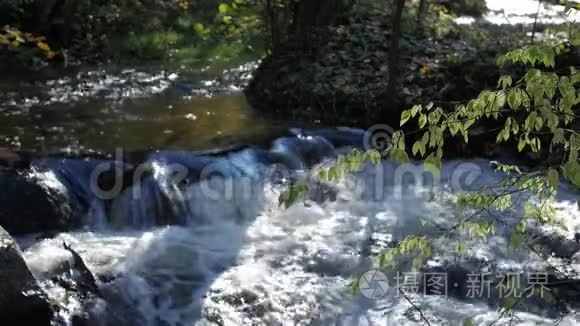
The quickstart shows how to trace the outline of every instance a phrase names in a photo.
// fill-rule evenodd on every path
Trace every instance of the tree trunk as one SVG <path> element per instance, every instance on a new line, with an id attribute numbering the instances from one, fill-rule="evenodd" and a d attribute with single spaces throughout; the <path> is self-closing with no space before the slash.
<path id="1" fill-rule="evenodd" d="M 269 34 L 269 38 L 267 38 L 266 46 L 267 50 L 269 48 L 272 54 L 275 55 L 278 51 L 280 43 L 282 36 L 280 32 L 280 26 L 281 22 L 278 21 L 276 14 L 276 10 L 275 5 L 272 0 L 266 0 L 266 11 L 264 16 L 266 20 L 267 32 L 266 34 Z"/>
<path id="2" fill-rule="evenodd" d="M 541 10 L 542 0 L 539 0 L 538 3 L 537 13 L 536 13 L 534 22 L 532 28 L 531 39 L 530 41 L 531 45 L 534 45 L 535 37 L 537 26 L 539 15 Z"/>
<path id="3" fill-rule="evenodd" d="M 395 3 L 395 11 L 393 12 L 392 23 L 392 30 L 390 38 L 390 45 L 388 57 L 388 80 L 386 92 L 386 106 L 387 114 L 391 117 L 398 114 L 397 100 L 398 96 L 400 71 L 399 67 L 400 55 L 400 48 L 401 27 L 402 15 L 405 3 L 405 0 L 393 0 Z"/>
<path id="4" fill-rule="evenodd" d="M 290 33 L 291 39 L 303 48 L 308 48 L 313 46 L 314 36 L 318 34 L 315 33 L 316 29 L 331 25 L 342 8 L 341 1 L 333 0 L 319 0 L 315 1 L 311 0 L 301 0 L 294 6 L 294 17 Z"/>
<path id="5" fill-rule="evenodd" d="M 424 36 L 425 34 L 425 29 L 424 20 L 428 5 L 428 0 L 420 0 L 417 13 L 416 20 L 417 31 L 419 35 Z"/>

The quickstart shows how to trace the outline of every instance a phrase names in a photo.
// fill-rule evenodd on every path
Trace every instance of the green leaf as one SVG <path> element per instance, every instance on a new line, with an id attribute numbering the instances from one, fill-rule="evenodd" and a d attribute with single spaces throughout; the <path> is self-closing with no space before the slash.
<path id="1" fill-rule="evenodd" d="M 555 73 L 551 73 L 553 74 L 546 75 L 543 80 L 543 83 L 547 97 L 551 100 L 555 94 L 559 81 L 558 77 Z"/>
<path id="2" fill-rule="evenodd" d="M 321 169 L 318 174 L 320 179 L 324 181 L 330 181 L 329 178 L 329 171 L 325 169 Z"/>
<path id="3" fill-rule="evenodd" d="M 429 172 L 430 172 L 434 175 L 439 175 L 442 167 L 442 163 L 440 159 L 435 156 L 434 154 L 430 154 L 425 160 L 424 165 L 424 169 Z"/>
<path id="4" fill-rule="evenodd" d="M 559 185 L 560 177 L 559 173 L 556 169 L 552 168 L 550 168 L 547 173 L 547 177 L 549 185 L 553 187 L 557 187 Z"/>
<path id="5" fill-rule="evenodd" d="M 500 56 L 497 61 L 498 65 L 502 66 L 506 63 L 508 59 L 507 56 L 503 55 L 504 56 Z"/>
<path id="6" fill-rule="evenodd" d="M 514 309 L 516 302 L 516 300 L 512 297 L 506 297 L 508 298 L 504 298 L 501 303 L 501 306 L 504 311 L 510 311 Z"/>
<path id="7" fill-rule="evenodd" d="M 416 105 L 412 107 L 411 112 L 411 116 L 414 117 L 420 112 L 422 108 L 421 105 Z"/>
<path id="8" fill-rule="evenodd" d="M 404 112 L 403 110 L 401 117 L 400 126 L 403 126 L 411 117 L 411 112 L 409 110 L 405 110 Z"/>
<path id="9" fill-rule="evenodd" d="M 427 123 L 427 116 L 423 114 L 421 114 L 419 118 L 419 120 L 418 124 L 420 128 L 426 127 L 425 126 Z"/>
<path id="10" fill-rule="evenodd" d="M 540 131 L 543 126 L 544 122 L 542 118 L 538 116 L 539 117 L 536 117 L 534 124 L 536 131 Z"/>
<path id="11" fill-rule="evenodd" d="M 514 88 L 509 92 L 508 97 L 508 103 L 511 108 L 516 109 L 520 107 L 522 103 L 522 99 L 521 90 L 517 88 Z"/>
<path id="12" fill-rule="evenodd" d="M 415 157 L 420 150 L 421 148 L 421 143 L 418 141 L 416 142 L 415 142 L 412 148 L 412 152 Z"/>
<path id="13" fill-rule="evenodd" d="M 580 72 L 577 71 L 575 67 L 571 66 L 570 68 L 571 74 L 571 79 L 570 77 L 572 83 L 575 84 L 576 84 L 580 83 Z"/>
<path id="14" fill-rule="evenodd" d="M 523 150 L 526 146 L 526 142 L 524 138 L 522 137 L 521 136 L 518 143 L 518 147 L 517 147 L 519 152 L 522 152 Z"/>
<path id="15" fill-rule="evenodd" d="M 555 54 L 553 48 L 548 46 L 549 47 L 545 47 L 542 52 L 542 59 L 541 57 L 543 64 L 547 67 L 554 67 L 555 65 Z"/>
<path id="16" fill-rule="evenodd" d="M 534 211 L 535 213 L 535 209 L 534 206 L 530 203 L 528 202 L 524 204 L 524 216 L 527 217 L 533 217 Z"/>
<path id="17" fill-rule="evenodd" d="M 507 88 L 511 86 L 513 81 L 511 76 L 507 75 L 500 77 L 500 78 L 498 82 L 498 88 L 500 88 L 500 87 L 505 90 Z"/>
<path id="18" fill-rule="evenodd" d="M 455 136 L 459 131 L 459 123 L 457 122 L 453 122 L 449 124 L 449 128 L 452 135 Z"/>
<path id="19" fill-rule="evenodd" d="M 526 221 L 522 219 L 518 224 L 517 227 L 517 231 L 521 233 L 525 233 L 526 229 Z"/>
<path id="20" fill-rule="evenodd" d="M 336 166 L 332 166 L 332 167 L 328 169 L 328 180 L 330 181 L 334 180 L 338 180 L 337 171 L 337 170 Z"/>
<path id="21" fill-rule="evenodd" d="M 411 162 L 407 154 L 404 150 L 398 149 L 392 149 L 390 152 L 390 158 L 393 160 L 403 164 Z"/>
<path id="22" fill-rule="evenodd" d="M 200 23 L 196 23 L 194 26 L 194 29 L 198 35 L 202 35 L 204 33 L 205 29 L 204 25 Z"/>
<path id="23" fill-rule="evenodd" d="M 230 10 L 230 6 L 226 3 L 221 3 L 218 8 L 220 14 L 225 14 L 229 12 Z"/>
<path id="24" fill-rule="evenodd" d="M 363 155 L 362 161 L 371 163 L 375 165 L 379 165 L 381 161 L 381 154 L 376 150 L 370 150 L 366 152 Z"/>
<path id="25" fill-rule="evenodd" d="M 552 143 L 555 144 L 562 144 L 565 142 L 564 131 L 562 128 L 558 128 L 553 130 L 553 138 Z"/>
<path id="26" fill-rule="evenodd" d="M 458 253 L 461 254 L 465 253 L 467 250 L 466 246 L 461 241 L 457 241 L 456 244 L 456 248 L 455 248 Z"/>
<path id="27" fill-rule="evenodd" d="M 519 249 L 523 240 L 523 239 L 522 235 L 517 233 L 513 233 L 510 239 L 510 248 L 515 249 L 513 250 Z"/>

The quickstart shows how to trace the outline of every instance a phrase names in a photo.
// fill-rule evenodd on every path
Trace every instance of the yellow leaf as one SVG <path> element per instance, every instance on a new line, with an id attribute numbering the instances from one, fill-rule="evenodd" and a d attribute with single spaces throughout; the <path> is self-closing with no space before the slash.
<path id="1" fill-rule="evenodd" d="M 431 69 L 429 64 L 427 63 L 425 63 L 421 65 L 420 72 L 424 75 L 428 74 L 430 70 Z"/>
<path id="2" fill-rule="evenodd" d="M 50 51 L 50 48 L 48 44 L 42 42 L 38 42 L 37 44 L 38 48 L 44 51 Z"/>
<path id="3" fill-rule="evenodd" d="M 16 40 L 12 42 L 11 41 L 11 45 L 14 47 L 19 47 L 20 43 L 20 42 Z"/>
<path id="4" fill-rule="evenodd" d="M 57 53 L 53 51 L 50 51 L 50 50 L 46 53 L 47 59 L 51 59 L 55 57 Z"/>

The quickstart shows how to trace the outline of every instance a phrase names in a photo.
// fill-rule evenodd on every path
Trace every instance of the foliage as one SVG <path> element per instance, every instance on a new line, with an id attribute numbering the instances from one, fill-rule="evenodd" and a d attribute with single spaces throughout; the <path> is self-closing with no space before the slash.
<path id="1" fill-rule="evenodd" d="M 269 58 L 263 61 L 246 93 L 252 106 L 269 114 L 279 115 L 285 119 L 310 121 L 317 119 L 329 124 L 346 124 L 364 127 L 378 120 L 382 123 L 397 124 L 397 114 L 388 114 L 384 109 L 385 91 L 388 77 L 387 56 L 390 41 L 389 24 L 391 17 L 390 6 L 386 6 L 384 1 L 362 0 L 343 18 L 327 28 L 328 40 L 312 51 L 294 51 L 278 58 Z M 497 29 L 492 27 L 475 25 L 468 29 L 456 24 L 447 8 L 430 1 L 431 5 L 424 17 L 426 33 L 418 33 L 416 29 L 417 8 L 411 4 L 406 10 L 403 19 L 401 46 L 401 83 L 400 92 L 392 95 L 404 106 L 427 101 L 447 101 L 464 100 L 477 95 L 480 90 L 494 84 L 499 74 L 496 64 L 497 57 L 510 49 L 520 46 L 522 41 L 527 39 L 520 29 L 503 26 Z"/>
<path id="2" fill-rule="evenodd" d="M 441 230 L 440 237 L 448 241 L 450 235 L 458 232 L 467 233 L 474 239 L 485 241 L 496 232 L 496 224 L 506 226 L 512 231 L 510 247 L 517 249 L 523 245 L 533 247 L 528 228 L 530 224 L 557 226 L 553 201 L 563 179 L 580 190 L 580 132 L 577 115 L 580 103 L 580 66 L 570 66 L 563 69 L 556 68 L 558 57 L 574 50 L 580 43 L 579 26 L 567 25 L 567 40 L 561 43 L 526 46 L 509 52 L 499 58 L 499 65 L 513 65 L 525 68 L 524 73 L 516 76 L 506 75 L 500 77 L 494 90 L 483 90 L 476 98 L 457 105 L 450 111 L 431 102 L 425 105 L 415 105 L 401 114 L 400 123 L 401 127 L 414 121 L 418 127 L 411 132 L 396 131 L 392 136 L 392 146 L 389 152 L 390 158 L 404 164 L 410 161 L 409 153 L 425 162 L 425 168 L 437 173 L 441 168 L 445 145 L 449 138 L 468 143 L 477 124 L 487 120 L 499 121 L 500 128 L 486 131 L 495 133 L 496 143 L 512 144 L 519 152 L 546 153 L 549 158 L 538 168 L 525 170 L 519 166 L 493 162 L 497 171 L 504 174 L 505 178 L 498 184 L 484 187 L 478 191 L 461 194 L 456 203 L 462 216 L 453 226 Z M 409 235 L 394 248 L 388 249 L 379 256 L 378 266 L 395 268 L 400 257 L 410 256 L 414 259 L 413 268 L 422 268 L 422 262 L 432 254 L 431 238 Z M 357 160 L 353 161 L 348 157 L 339 157 L 335 165 L 320 172 L 320 179 L 328 181 L 337 181 L 346 172 L 358 171 L 361 161 L 357 159 L 366 155 L 354 152 Z M 524 197 L 523 214 L 513 222 L 504 220 L 501 215 L 513 206 L 515 193 Z M 500 316 L 511 314 L 521 303 L 519 299 L 508 297 L 502 302 Z M 465 243 L 457 240 L 454 250 L 460 255 L 464 254 L 467 248 Z M 406 147 L 406 139 L 412 136 L 415 140 L 411 148 Z M 295 195 L 287 198 L 297 200 L 301 196 Z M 473 324 L 472 320 L 466 320 L 465 325 Z M 301 191 L 307 191 L 308 187 L 300 187 Z M 548 296 L 544 300 L 549 301 L 554 299 Z M 285 201 L 288 207 L 293 202 Z"/>
<path id="3" fill-rule="evenodd" d="M 134 55 L 144 54 L 146 58 L 159 57 L 159 52 L 169 49 L 176 39 L 172 34 L 179 30 L 178 23 L 182 17 L 201 17 L 211 10 L 212 16 L 218 1 L 204 1 L 203 4 L 190 0 L 142 0 L 134 1 L 112 0 L 97 1 L 53 0 L 12 0 L 0 4 L 0 20 L 35 34 L 43 35 L 50 39 L 55 47 L 66 49 L 67 57 L 83 59 L 83 61 L 98 60 L 117 54 L 127 48 L 131 48 Z M 188 37 L 191 44 L 196 33 L 191 25 L 179 37 Z M 125 45 L 121 51 L 117 50 L 120 45 Z M 148 23 L 142 23 L 145 16 Z"/>
<path id="4" fill-rule="evenodd" d="M 326 182 L 337 182 L 341 180 L 345 173 L 358 171 L 363 163 L 371 163 L 376 165 L 380 164 L 381 156 L 379 152 L 375 150 L 371 150 L 364 153 L 355 148 L 350 151 L 347 155 L 339 155 L 336 164 L 328 168 L 321 168 L 318 173 L 319 179 Z M 309 180 L 305 178 L 301 178 L 289 186 L 288 189 L 282 192 L 279 197 L 279 205 L 283 205 L 287 208 L 293 205 L 305 196 L 310 190 Z"/>
<path id="5" fill-rule="evenodd" d="M 580 189 L 580 164 L 578 158 L 580 143 L 577 114 L 580 97 L 580 74 L 574 66 L 562 71 L 554 71 L 556 57 L 573 44 L 529 46 L 512 51 L 499 59 L 500 64 L 519 64 L 528 66 L 527 72 L 517 80 L 508 74 L 499 78 L 497 90 L 485 90 L 475 99 L 457 106 L 452 112 L 447 112 L 431 103 L 425 106 L 416 105 L 401 114 L 401 126 L 415 119 L 419 128 L 415 131 L 423 135 L 413 144 L 412 153 L 440 169 L 446 137 L 460 137 L 466 144 L 470 138 L 470 131 L 477 122 L 486 119 L 503 120 L 503 126 L 496 134 L 496 143 L 514 141 L 519 152 L 525 151 L 538 152 L 543 149 L 559 160 L 555 162 L 546 162 L 543 169 L 524 173 L 520 167 L 495 162 L 497 170 L 508 175 L 498 186 L 499 192 L 493 187 L 485 187 L 479 192 L 463 194 L 458 201 L 458 206 L 463 210 L 474 209 L 477 213 L 461 221 L 449 231 L 457 229 L 467 231 L 474 237 L 485 241 L 486 237 L 495 233 L 494 224 L 501 221 L 484 219 L 479 213 L 491 210 L 503 212 L 512 206 L 512 194 L 526 192 L 539 200 L 525 202 L 523 217 L 513 226 L 512 246 L 518 247 L 526 236 L 527 223 L 555 224 L 552 202 L 562 177 Z M 394 141 L 393 151 L 404 150 L 404 142 Z M 457 250 L 462 251 L 463 245 L 458 243 Z M 579 42 L 577 38 L 572 41 L 575 45 Z M 400 140 L 405 136 L 399 132 Z"/>
<path id="6" fill-rule="evenodd" d="M 448 1 L 444 2 L 444 6 L 446 6 L 450 11 L 456 15 L 461 16 L 465 15 L 478 17 L 483 15 L 487 10 L 486 1 L 480 0 L 456 0 L 452 1 Z"/>
<path id="7" fill-rule="evenodd" d="M 548 145 L 550 151 L 555 151 L 558 145 L 562 145 L 567 161 L 561 167 L 561 173 L 576 185 L 580 186 L 577 171 L 578 167 L 577 156 L 578 142 L 574 123 L 576 117 L 574 108 L 580 101 L 577 88 L 580 81 L 580 76 L 575 67 L 570 67 L 568 73 L 559 73 L 552 71 L 543 71 L 533 65 L 540 62 L 545 68 L 554 68 L 556 55 L 565 49 L 564 44 L 554 46 L 530 46 L 510 52 L 498 60 L 503 64 L 507 62 L 528 64 L 532 66 L 523 77 L 514 83 L 511 76 L 502 76 L 498 82 L 499 90 L 493 91 L 483 91 L 478 98 L 457 107 L 452 113 L 445 113 L 441 107 L 435 107 L 432 103 L 426 106 L 418 105 L 402 113 L 401 124 L 405 124 L 412 118 L 417 118 L 419 130 L 424 131 L 423 136 L 415 142 L 412 149 L 413 155 L 418 155 L 439 165 L 443 154 L 444 134 L 447 133 L 451 136 L 461 136 L 465 142 L 469 142 L 469 130 L 476 122 L 485 118 L 505 119 L 504 126 L 498 133 L 496 139 L 497 143 L 506 142 L 513 138 L 517 139 L 517 147 L 520 152 L 527 148 L 533 152 L 538 152 L 546 145 L 543 136 L 546 130 L 553 136 Z M 395 142 L 395 150 L 399 149 Z"/>
<path id="8" fill-rule="evenodd" d="M 46 37 L 42 36 L 36 36 L 30 33 L 24 33 L 13 27 L 6 25 L 0 31 L 0 51 L 6 51 L 16 53 L 16 56 L 21 58 L 24 61 L 34 58 L 39 58 L 42 60 L 52 60 L 57 54 L 57 52 L 53 50 L 47 42 Z"/>

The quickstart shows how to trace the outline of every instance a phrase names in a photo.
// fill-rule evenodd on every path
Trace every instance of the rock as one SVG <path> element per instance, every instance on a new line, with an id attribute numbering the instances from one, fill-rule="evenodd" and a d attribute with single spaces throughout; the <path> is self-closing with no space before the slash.
<path id="1" fill-rule="evenodd" d="M 100 296 L 100 291 L 97 284 L 95 277 L 86 265 L 84 261 L 80 255 L 65 242 L 63 242 L 63 246 L 65 250 L 69 251 L 73 257 L 74 267 L 79 273 L 79 277 L 76 279 L 76 283 L 77 283 L 83 292 L 89 293 L 96 296 Z"/>
<path id="2" fill-rule="evenodd" d="M 26 264 L 16 243 L 4 229 L 0 226 L 0 321 L 5 325 L 19 324 L 24 325 L 49 325 L 53 317 L 53 311 L 46 297 L 46 294 L 42 291 L 33 275 Z"/>
<path id="3" fill-rule="evenodd" d="M 580 252 L 580 243 L 579 241 L 580 237 L 577 233 L 574 240 L 572 240 L 563 235 L 553 232 L 547 232 L 538 228 L 528 228 L 528 233 L 533 236 L 532 243 L 539 245 L 539 247 L 545 255 L 569 259 L 574 256 L 578 252 Z"/>
<path id="4" fill-rule="evenodd" d="M 25 168 L 29 167 L 29 154 L 23 153 L 18 153 L 8 148 L 0 147 L 0 166 L 4 166 L 14 168 Z"/>
<path id="5" fill-rule="evenodd" d="M 44 187 L 36 180 L 21 175 L 12 170 L 0 170 L 0 188 L 3 190 L 0 193 L 0 225 L 6 229 L 9 233 L 14 235 L 30 233 L 64 230 L 68 228 L 70 216 L 70 209 L 68 206 L 68 201 L 63 195 L 49 190 Z"/>

